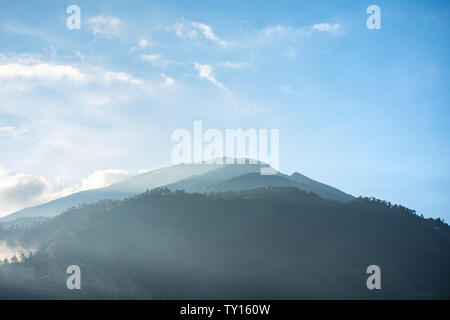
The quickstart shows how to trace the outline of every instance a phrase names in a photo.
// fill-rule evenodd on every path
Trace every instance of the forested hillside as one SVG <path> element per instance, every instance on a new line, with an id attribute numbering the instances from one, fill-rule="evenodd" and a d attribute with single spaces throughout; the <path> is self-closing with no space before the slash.
<path id="1" fill-rule="evenodd" d="M 281 298 L 285 299 L 360 298 L 369 299 L 392 298 L 410 299 L 423 298 L 450 298 L 450 227 L 441 221 L 419 217 L 412 210 L 374 199 L 359 198 L 346 202 L 324 199 L 314 194 L 289 187 L 271 188 L 211 194 L 189 194 L 182 191 L 173 192 L 166 189 L 156 189 L 122 201 L 104 201 L 71 209 L 57 217 L 28 228 L 0 232 L 0 236 L 11 242 L 39 250 L 20 262 L 0 265 L 0 298 L 113 298 L 164 299 L 256 299 Z M 68 290 L 66 286 L 66 268 L 70 265 L 80 265 L 82 277 L 82 290 Z M 381 290 L 368 290 L 366 286 L 366 267 L 374 264 L 381 267 Z"/>

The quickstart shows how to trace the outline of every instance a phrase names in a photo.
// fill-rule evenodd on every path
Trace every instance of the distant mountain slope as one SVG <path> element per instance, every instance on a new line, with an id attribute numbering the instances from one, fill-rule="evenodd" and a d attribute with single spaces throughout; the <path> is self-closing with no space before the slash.
<path id="1" fill-rule="evenodd" d="M 328 185 L 316 181 L 300 174 L 296 173 L 290 176 L 280 173 L 273 175 L 260 175 L 260 168 L 264 166 L 263 164 L 243 165 L 234 164 L 213 170 L 205 174 L 191 177 L 166 186 L 171 190 L 184 190 L 188 192 L 212 192 L 235 191 L 247 190 L 272 186 L 276 186 L 295 187 L 305 191 L 312 192 L 326 199 L 332 199 L 342 201 L 351 201 L 354 197 Z"/>
<path id="2" fill-rule="evenodd" d="M 250 173 L 254 173 L 259 175 L 260 169 L 266 165 L 260 164 L 228 164 L 216 169 L 201 175 L 197 175 L 164 186 L 172 190 L 184 190 L 187 192 L 212 192 L 216 186 L 230 179 Z"/>
<path id="3" fill-rule="evenodd" d="M 0 218 L 0 222 L 8 222 L 25 217 L 33 217 L 37 216 L 46 217 L 52 217 L 66 210 L 71 207 L 81 204 L 89 204 L 104 199 L 121 200 L 132 195 L 144 192 L 148 189 L 152 189 L 158 187 L 195 175 L 199 175 L 218 168 L 218 165 L 195 164 L 180 164 L 158 169 L 134 176 L 123 182 L 119 183 L 103 188 L 79 192 L 74 194 L 51 201 L 47 203 L 23 209 L 4 217 Z"/>
<path id="4" fill-rule="evenodd" d="M 291 176 L 279 173 L 265 176 L 259 174 L 261 168 L 268 166 L 262 163 L 254 164 L 181 164 L 162 168 L 134 176 L 122 182 L 103 188 L 79 192 L 41 205 L 30 207 L 0 218 L 0 222 L 10 222 L 20 218 L 29 217 L 52 217 L 74 206 L 93 203 L 101 199 L 121 200 L 127 197 L 144 192 L 149 189 L 165 186 L 172 190 L 181 189 L 190 192 L 210 192 L 246 190 L 260 187 L 277 186 L 289 186 L 296 187 L 302 190 L 313 192 L 325 198 L 346 201 L 353 199 L 353 197 L 339 190 L 296 173 Z"/>
<path id="5" fill-rule="evenodd" d="M 103 189 L 110 191 L 123 192 L 134 194 L 141 193 L 149 189 L 151 189 L 174 183 L 174 182 L 194 176 L 201 175 L 214 170 L 223 166 L 218 164 L 177 164 L 179 165 L 170 166 L 154 170 L 134 176 L 120 183 L 114 184 Z"/>
<path id="6" fill-rule="evenodd" d="M 351 201 L 355 197 L 338 189 L 311 179 L 297 172 L 288 177 L 302 186 L 300 189 L 308 190 L 321 196 L 325 198 L 334 199 L 342 201 Z"/>
<path id="7" fill-rule="evenodd" d="M 24 247 L 33 246 L 40 250 L 22 263 L 11 263 L 0 267 L 0 298 L 7 299 L 20 294 L 19 298 L 112 299 L 124 298 L 145 299 L 450 299 L 450 227 L 438 220 L 420 218 L 407 208 L 377 200 L 358 198 L 348 202 L 330 200 L 293 188 L 281 187 L 211 195 L 192 194 L 162 190 L 154 190 L 123 201 L 105 201 L 71 210 L 42 224 L 22 230 L 16 230 L 15 238 L 10 240 Z M 72 263 L 80 266 L 82 274 L 82 290 L 67 290 L 65 286 L 67 276 L 64 271 Z M 367 290 L 367 267 L 374 264 L 381 267 L 381 290 Z"/>
<path id="8" fill-rule="evenodd" d="M 303 188 L 297 183 L 286 176 L 278 175 L 261 175 L 258 173 L 250 173 L 243 175 L 229 179 L 219 184 L 211 190 L 215 192 L 238 191 L 248 190 L 267 187 L 296 187 L 302 190 L 308 191 Z"/>
<path id="9" fill-rule="evenodd" d="M 30 217 L 52 217 L 66 210 L 71 207 L 76 206 L 83 203 L 87 204 L 95 202 L 102 199 L 123 199 L 133 194 L 129 193 L 117 192 L 106 190 L 103 188 L 101 189 L 87 190 L 54 200 L 47 203 L 23 209 L 4 217 L 0 218 L 0 223 L 13 221 L 21 218 Z"/>

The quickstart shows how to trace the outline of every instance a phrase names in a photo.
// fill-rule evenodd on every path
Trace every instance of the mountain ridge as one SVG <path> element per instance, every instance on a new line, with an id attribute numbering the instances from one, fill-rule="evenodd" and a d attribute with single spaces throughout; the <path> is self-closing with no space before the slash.
<path id="1" fill-rule="evenodd" d="M 11 222 L 17 219 L 27 217 L 52 217 L 72 207 L 82 204 L 89 204 L 103 199 L 120 200 L 144 192 L 149 189 L 165 186 L 172 190 L 182 189 L 188 192 L 207 192 L 234 191 L 271 186 L 291 186 L 318 194 L 320 196 L 341 201 L 350 201 L 353 196 L 325 184 L 316 181 L 298 173 L 294 173 L 290 176 L 279 172 L 274 175 L 259 175 L 260 169 L 269 165 L 256 161 L 252 162 L 248 159 L 243 159 L 246 164 L 239 164 L 235 158 L 233 164 L 226 162 L 230 159 L 224 158 L 221 163 L 179 164 L 160 168 L 144 173 L 132 176 L 124 181 L 102 188 L 83 191 L 42 204 L 22 209 L 0 218 L 0 223 Z M 253 183 L 243 181 L 251 176 Z"/>

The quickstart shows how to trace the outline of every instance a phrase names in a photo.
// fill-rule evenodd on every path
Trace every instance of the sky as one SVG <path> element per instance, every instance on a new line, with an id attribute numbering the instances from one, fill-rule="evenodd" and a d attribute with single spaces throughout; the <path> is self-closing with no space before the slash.
<path id="1" fill-rule="evenodd" d="M 280 172 L 289 173 L 298 172 L 357 196 L 371 196 L 406 206 L 427 217 L 440 217 L 450 222 L 449 123 L 449 45 L 450 3 L 446 1 L 233 1 L 42 1 L 0 0 L 0 216 L 75 192 L 105 186 L 135 174 L 171 164 L 172 132 L 181 127 L 192 132 L 194 120 L 202 121 L 204 129 L 280 129 Z M 80 9 L 80 29 L 68 29 L 66 8 L 76 4 Z M 366 24 L 370 4 L 380 7 L 381 29 L 369 29 Z"/>

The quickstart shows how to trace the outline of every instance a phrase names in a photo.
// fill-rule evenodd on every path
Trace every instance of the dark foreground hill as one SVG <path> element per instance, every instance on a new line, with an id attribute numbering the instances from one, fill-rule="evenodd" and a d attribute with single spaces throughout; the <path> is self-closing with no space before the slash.
<path id="1" fill-rule="evenodd" d="M 409 209 L 372 199 L 358 198 L 348 202 L 328 200 L 295 188 L 283 187 L 204 195 L 158 189 L 121 201 L 105 201 L 72 209 L 57 217 L 29 229 L 8 230 L 7 237 L 9 242 L 40 250 L 20 263 L 11 263 L 0 267 L 0 298 L 99 298 L 178 299 L 361 299 L 429 299 L 450 298 L 450 227 L 440 221 L 421 218 Z M 81 268 L 82 290 L 67 290 L 65 269 L 70 265 L 77 265 Z M 376 264 L 381 267 L 381 290 L 368 290 L 366 286 L 366 267 Z"/>

